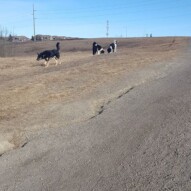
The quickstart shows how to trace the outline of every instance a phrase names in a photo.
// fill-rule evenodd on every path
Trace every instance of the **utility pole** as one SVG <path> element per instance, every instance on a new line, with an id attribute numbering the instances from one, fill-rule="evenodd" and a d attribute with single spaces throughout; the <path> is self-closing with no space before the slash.
<path id="1" fill-rule="evenodd" d="M 35 16 L 35 12 L 36 10 L 34 8 L 34 3 L 33 5 L 33 15 L 32 13 L 33 17 L 33 27 L 34 37 L 34 41 L 36 41 L 35 27 L 35 18 L 36 20 Z"/>
<path id="2" fill-rule="evenodd" d="M 106 35 L 108 39 L 109 33 L 109 20 L 107 20 L 106 29 Z"/>
<path id="3" fill-rule="evenodd" d="M 126 27 L 126 39 L 127 37 L 127 25 Z"/>

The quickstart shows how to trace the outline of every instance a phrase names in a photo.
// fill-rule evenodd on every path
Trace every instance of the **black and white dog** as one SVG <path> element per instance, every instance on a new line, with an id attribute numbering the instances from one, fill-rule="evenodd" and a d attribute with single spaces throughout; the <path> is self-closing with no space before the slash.
<path id="1" fill-rule="evenodd" d="M 116 54 L 117 50 L 117 41 L 115 39 L 114 42 L 110 44 L 107 50 L 108 54 L 109 53 L 115 52 Z"/>
<path id="2" fill-rule="evenodd" d="M 49 60 L 52 58 L 54 58 L 56 62 L 56 66 L 58 63 L 58 61 L 60 57 L 60 44 L 61 43 L 57 42 L 56 47 L 56 49 L 50 50 L 46 50 L 40 53 L 37 53 L 37 61 L 42 60 L 40 59 L 44 59 L 45 61 L 44 65 L 46 66 L 44 67 L 48 67 L 49 63 Z"/>
<path id="3" fill-rule="evenodd" d="M 105 53 L 103 52 L 105 52 L 103 48 L 95 42 L 94 41 L 92 47 L 93 55 L 98 54 L 98 55 L 103 54 Z"/>

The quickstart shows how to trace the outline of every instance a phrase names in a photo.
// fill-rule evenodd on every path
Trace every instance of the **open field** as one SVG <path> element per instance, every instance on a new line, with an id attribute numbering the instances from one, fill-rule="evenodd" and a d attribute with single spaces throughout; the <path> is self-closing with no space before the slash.
<path id="1" fill-rule="evenodd" d="M 74 40 L 61 41 L 61 65 L 56 66 L 52 59 L 48 68 L 43 67 L 41 62 L 36 62 L 36 53 L 47 49 L 51 49 L 55 48 L 56 41 L 38 42 L 34 43 L 30 42 L 22 44 L 15 44 L 13 48 L 14 57 L 4 58 L 0 58 L 0 118 L 0 154 L 8 150 L 21 146 L 27 142 L 27 137 L 39 132 L 40 129 L 47 128 L 62 127 L 84 121 L 90 119 L 101 112 L 102 107 L 107 103 L 125 93 L 136 84 L 132 85 L 127 82 L 124 86 L 119 88 L 115 85 L 123 76 L 127 76 L 131 73 L 157 63 L 167 63 L 177 58 L 181 52 L 185 50 L 188 45 L 189 38 L 164 38 L 144 38 L 118 39 L 118 52 L 115 54 L 108 54 L 92 56 L 91 48 L 93 40 L 105 47 L 113 41 L 113 39 L 96 39 Z"/>

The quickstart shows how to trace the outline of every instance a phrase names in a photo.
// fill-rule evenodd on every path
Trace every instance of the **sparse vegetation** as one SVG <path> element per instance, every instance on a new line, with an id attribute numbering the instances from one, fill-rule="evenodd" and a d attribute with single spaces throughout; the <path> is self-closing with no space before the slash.
<path id="1" fill-rule="evenodd" d="M 61 48 L 61 60 L 62 64 L 55 67 L 54 61 L 50 61 L 50 68 L 44 68 L 41 63 L 36 61 L 36 53 L 46 49 L 51 49 L 55 47 L 55 41 L 32 42 L 16 43 L 14 49 L 14 57 L 8 58 L 0 58 L 0 79 L 1 83 L 0 100 L 0 135 L 3 136 L 5 132 L 7 133 L 15 132 L 15 129 L 24 130 L 26 132 L 36 130 L 43 127 L 55 127 L 61 124 L 62 126 L 72 123 L 82 121 L 93 116 L 97 110 L 97 103 L 106 100 L 117 93 L 110 90 L 105 94 L 99 90 L 101 88 L 107 89 L 109 85 L 114 84 L 123 76 L 127 76 L 131 71 L 139 69 L 158 62 L 168 62 L 176 58 L 179 54 L 188 44 L 190 38 L 137 38 L 133 39 L 118 39 L 118 52 L 115 54 L 106 54 L 98 56 L 93 56 L 91 51 L 92 43 L 95 39 L 78 40 L 65 40 L 60 42 Z M 96 41 L 106 48 L 114 39 L 96 39 Z M 128 86 L 130 82 L 126 82 L 124 89 Z M 85 110 L 80 110 L 82 104 Z M 9 42 L 6 48 L 9 49 Z"/>
<path id="2" fill-rule="evenodd" d="M 10 38 L 12 37 L 9 33 L 7 29 L 0 26 L 0 57 L 6 57 L 13 56 L 14 54 L 14 48 L 13 46 L 10 42 Z"/>

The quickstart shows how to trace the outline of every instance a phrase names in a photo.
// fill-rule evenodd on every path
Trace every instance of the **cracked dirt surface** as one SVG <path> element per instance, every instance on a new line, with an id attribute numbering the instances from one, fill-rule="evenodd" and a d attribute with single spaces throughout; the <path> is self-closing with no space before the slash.
<path id="1" fill-rule="evenodd" d="M 61 41 L 61 58 L 62 64 L 56 67 L 52 61 L 47 69 L 41 66 L 41 63 L 35 62 L 35 56 L 36 50 L 40 51 L 55 46 L 55 42 L 48 42 L 42 43 L 17 45 L 16 50 L 17 53 L 15 57 L 7 58 L 0 58 L 0 90 L 0 154 L 12 149 L 24 146 L 28 141 L 29 137 L 40 133 L 40 129 L 63 127 L 85 121 L 93 118 L 103 112 L 108 104 L 127 93 L 134 87 L 146 81 L 165 76 L 171 67 L 170 63 L 179 57 L 179 54 L 187 47 L 189 38 L 146 38 L 142 39 L 118 39 L 119 45 L 117 54 L 108 54 L 97 56 L 92 56 L 90 51 L 93 40 Z M 109 42 L 114 39 L 96 39 L 97 42 L 101 43 L 106 47 Z"/>

